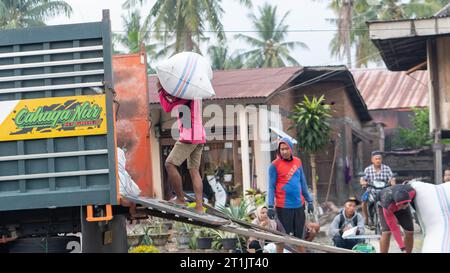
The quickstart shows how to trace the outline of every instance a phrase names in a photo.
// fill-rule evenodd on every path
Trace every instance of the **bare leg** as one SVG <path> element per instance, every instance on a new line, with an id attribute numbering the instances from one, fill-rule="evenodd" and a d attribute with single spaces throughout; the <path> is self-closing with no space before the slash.
<path id="1" fill-rule="evenodd" d="M 316 223 L 308 223 L 307 227 L 308 227 L 309 230 L 308 235 L 305 239 L 307 241 L 308 241 L 312 242 L 316 236 L 316 235 L 320 230 L 320 225 Z"/>
<path id="2" fill-rule="evenodd" d="M 168 179 L 173 187 L 177 197 L 176 203 L 181 204 L 185 204 L 184 191 L 183 193 L 182 184 L 182 179 L 180 175 L 176 166 L 166 161 L 165 166 L 166 170 L 168 174 Z"/>
<path id="3" fill-rule="evenodd" d="M 203 205 L 202 207 L 203 199 L 203 186 L 201 177 L 198 169 L 189 169 L 190 174 L 193 185 L 196 201 L 196 210 L 200 212 L 203 212 Z"/>
<path id="4" fill-rule="evenodd" d="M 390 243 L 391 232 L 382 232 L 382 234 L 380 240 L 380 253 L 388 253 L 389 249 Z"/>
<path id="5" fill-rule="evenodd" d="M 405 249 L 407 253 L 411 253 L 413 248 L 414 240 L 414 235 L 413 231 L 404 231 L 405 235 L 404 239 L 405 247 L 407 249 Z"/>
<path id="6" fill-rule="evenodd" d="M 368 209 L 367 202 L 363 202 L 361 203 L 362 213 L 365 220 L 365 224 L 367 225 L 369 224 Z"/>

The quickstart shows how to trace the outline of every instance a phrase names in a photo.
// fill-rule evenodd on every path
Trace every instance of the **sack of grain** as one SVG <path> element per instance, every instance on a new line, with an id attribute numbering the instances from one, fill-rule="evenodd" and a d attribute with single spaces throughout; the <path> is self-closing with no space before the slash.
<path id="1" fill-rule="evenodd" d="M 183 52 L 173 56 L 166 60 L 160 63 L 156 67 L 157 75 L 162 86 L 169 94 L 176 97 L 186 99 L 197 99 L 210 98 L 216 95 L 215 94 L 211 82 L 213 74 L 211 66 L 206 58 L 196 53 L 190 52 Z"/>
<path id="2" fill-rule="evenodd" d="M 422 252 L 429 253 L 450 253 L 450 183 L 446 183 L 437 185 L 421 182 L 411 182 L 410 184 L 416 191 L 416 196 L 414 200 L 417 214 L 424 233 L 424 238 L 422 248 Z"/>

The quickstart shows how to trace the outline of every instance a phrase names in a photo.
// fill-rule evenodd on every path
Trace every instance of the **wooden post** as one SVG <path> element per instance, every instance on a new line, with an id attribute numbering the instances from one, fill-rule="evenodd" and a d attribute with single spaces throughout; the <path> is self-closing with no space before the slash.
<path id="1" fill-rule="evenodd" d="M 239 122 L 241 142 L 241 148 L 242 170 L 242 176 L 243 194 L 250 188 L 250 174 L 249 151 L 249 138 L 248 129 L 247 114 L 245 108 L 239 109 Z"/>
<path id="2" fill-rule="evenodd" d="M 429 85 L 430 101 L 430 129 L 434 134 L 434 144 L 433 146 L 434 154 L 435 184 L 442 184 L 442 154 L 441 133 L 440 103 L 439 86 L 439 72 L 437 55 L 437 51 L 436 40 L 431 40 L 431 39 L 427 41 L 427 51 L 429 67 L 429 76 L 431 84 Z"/>
<path id="3" fill-rule="evenodd" d="M 313 193 L 314 214 L 314 218 L 316 223 L 319 223 L 318 214 L 318 198 L 317 189 L 316 170 L 316 155 L 313 153 L 310 154 L 310 159 L 312 179 Z"/>

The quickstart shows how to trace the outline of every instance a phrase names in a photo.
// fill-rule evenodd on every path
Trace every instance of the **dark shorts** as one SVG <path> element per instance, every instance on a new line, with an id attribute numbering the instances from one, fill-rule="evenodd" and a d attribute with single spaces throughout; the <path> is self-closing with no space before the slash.
<path id="1" fill-rule="evenodd" d="M 304 232 L 305 218 L 305 213 L 303 207 L 299 208 L 278 208 L 277 206 L 276 210 L 277 216 L 281 223 L 286 233 L 294 236 L 298 238 L 303 239 Z"/>
<path id="2" fill-rule="evenodd" d="M 394 213 L 395 216 L 399 225 L 406 231 L 414 231 L 413 218 L 409 206 L 408 208 L 401 210 L 398 211 Z M 387 224 L 383 213 L 383 208 L 379 206 L 378 208 L 379 212 L 381 228 L 382 232 L 386 232 L 390 231 L 390 229 Z"/>

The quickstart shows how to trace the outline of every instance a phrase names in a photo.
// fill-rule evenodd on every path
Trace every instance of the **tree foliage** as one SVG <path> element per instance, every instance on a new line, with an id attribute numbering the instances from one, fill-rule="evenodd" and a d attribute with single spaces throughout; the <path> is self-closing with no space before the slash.
<path id="1" fill-rule="evenodd" d="M 316 153 L 325 147 L 329 143 L 330 139 L 331 125 L 330 126 L 331 112 L 331 106 L 325 103 L 325 98 L 323 94 L 322 96 L 318 98 L 314 96 L 311 100 L 306 96 L 304 96 L 304 100 L 296 105 L 295 104 L 294 114 L 289 117 L 294 121 L 294 126 L 296 129 L 299 148 L 309 153 Z"/>
<path id="2" fill-rule="evenodd" d="M 413 108 L 414 115 L 410 115 L 412 127 L 410 128 L 406 128 L 400 127 L 395 138 L 393 142 L 395 148 L 400 148 L 411 149 L 420 148 L 425 146 L 429 146 L 434 142 L 429 132 L 429 112 L 428 108 Z"/>

